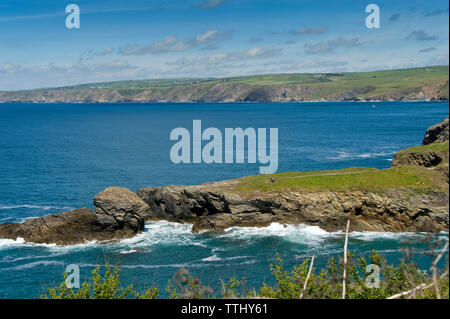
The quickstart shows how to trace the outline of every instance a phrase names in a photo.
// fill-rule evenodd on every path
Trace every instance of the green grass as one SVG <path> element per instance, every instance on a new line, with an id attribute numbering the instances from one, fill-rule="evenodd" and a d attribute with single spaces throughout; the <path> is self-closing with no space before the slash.
<path id="1" fill-rule="evenodd" d="M 413 153 L 417 153 L 438 152 L 449 152 L 449 141 L 444 141 L 446 142 L 438 143 L 434 143 L 427 145 L 422 145 L 413 147 L 403 150 L 399 151 L 398 154 Z"/>
<path id="2" fill-rule="evenodd" d="M 441 191 L 448 190 L 448 185 L 442 180 L 442 176 L 437 172 L 420 166 L 400 166 L 392 168 L 381 170 L 370 168 L 351 168 L 339 170 L 328 171 L 306 172 L 300 173 L 296 172 L 251 176 L 239 179 L 240 183 L 236 188 L 237 191 L 247 193 L 258 191 L 266 192 L 271 191 L 293 190 L 306 191 L 348 191 L 352 190 L 371 191 L 377 192 L 392 189 L 404 188 L 413 190 L 418 192 Z M 266 183 L 270 177 L 275 178 L 275 183 Z M 417 184 L 421 182 L 424 184 Z"/>
<path id="3" fill-rule="evenodd" d="M 367 72 L 329 73 L 277 74 L 255 75 L 238 77 L 222 78 L 187 78 L 134 80 L 105 82 L 83 84 L 58 88 L 59 89 L 81 90 L 86 89 L 133 89 L 193 87 L 198 85 L 207 84 L 211 85 L 223 83 L 268 86 L 299 84 L 303 84 L 313 87 L 318 87 L 330 94 L 341 91 L 362 88 L 372 88 L 371 95 L 374 93 L 381 94 L 389 93 L 393 91 L 405 90 L 405 92 L 413 92 L 423 86 L 441 83 L 444 89 L 449 75 L 448 66 L 435 66 L 428 67 Z"/>
<path id="4" fill-rule="evenodd" d="M 28 100 L 27 95 L 55 90 L 75 95 L 84 90 L 102 91 L 106 90 L 117 91 L 123 98 L 132 99 L 138 94 L 145 91 L 152 91 L 146 93 L 147 99 L 178 100 L 196 101 L 203 98 L 203 95 L 216 85 L 233 85 L 241 93 L 232 98 L 245 99 L 253 90 L 264 89 L 265 87 L 292 86 L 307 88 L 303 93 L 294 93 L 293 98 L 303 100 L 342 99 L 344 95 L 348 99 L 358 98 L 363 99 L 398 99 L 414 95 L 422 91 L 426 87 L 430 87 L 435 98 L 448 99 L 449 66 L 433 66 L 427 67 L 366 72 L 282 74 L 269 74 L 224 78 L 184 78 L 135 80 L 104 82 L 83 84 L 56 88 L 45 88 L 34 90 L 25 90 L 10 92 L 0 92 L 0 98 L 13 98 L 20 94 L 24 95 L 23 99 Z"/>
<path id="5" fill-rule="evenodd" d="M 70 86 L 63 87 L 57 88 L 60 89 L 80 90 L 87 89 L 142 89 L 156 87 L 175 87 L 198 83 L 207 81 L 210 79 L 184 78 L 174 78 L 172 79 L 154 79 L 132 80 L 121 81 L 103 82 L 82 84 Z"/>

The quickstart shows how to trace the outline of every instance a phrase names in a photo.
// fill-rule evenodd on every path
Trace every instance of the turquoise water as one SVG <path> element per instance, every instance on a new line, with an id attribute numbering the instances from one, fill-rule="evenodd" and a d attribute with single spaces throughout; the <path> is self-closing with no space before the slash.
<path id="1" fill-rule="evenodd" d="M 170 130 L 177 127 L 191 128 L 193 119 L 201 119 L 203 127 L 216 127 L 223 131 L 227 127 L 275 127 L 279 129 L 279 172 L 344 168 L 354 166 L 388 168 L 396 150 L 420 144 L 427 127 L 443 120 L 448 114 L 448 103 L 428 102 L 338 103 L 183 104 L 0 104 L 0 222 L 19 222 L 29 218 L 85 206 L 92 207 L 92 198 L 107 186 L 123 186 L 135 191 L 141 187 L 171 184 L 195 184 L 256 174 L 260 164 L 173 164 L 168 154 L 173 143 L 169 139 Z M 86 244 L 67 247 L 40 245 L 0 239 L 0 298 L 32 298 L 40 296 L 43 287 L 61 282 L 65 264 L 79 264 L 82 278 L 87 278 L 93 266 L 104 264 L 106 259 L 113 263 L 121 261 L 123 284 L 134 283 L 138 288 L 154 284 L 163 290 L 166 283 L 180 267 L 185 266 L 206 283 L 217 289 L 218 278 L 246 276 L 249 288 L 271 280 L 269 267 L 278 252 L 289 267 L 314 253 L 318 265 L 323 264 L 328 257 L 342 252 L 343 237 L 341 233 L 328 233 L 318 228 L 302 225 L 285 227 L 275 224 L 265 228 L 232 228 L 223 233 L 206 232 L 192 235 L 190 226 L 163 222 L 147 223 L 145 232 L 132 239 L 109 245 Z M 354 233 L 350 236 L 349 249 L 359 253 L 367 253 L 374 249 L 384 252 L 391 262 L 398 262 L 406 240 L 421 240 L 426 234 Z M 427 268 L 429 258 L 419 252 L 428 245 L 417 243 L 410 245 L 418 250 L 414 257 L 422 267 Z"/>

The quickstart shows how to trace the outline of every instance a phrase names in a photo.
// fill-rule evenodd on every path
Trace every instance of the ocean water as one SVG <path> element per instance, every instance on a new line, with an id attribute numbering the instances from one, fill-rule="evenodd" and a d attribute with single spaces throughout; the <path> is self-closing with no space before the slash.
<path id="1" fill-rule="evenodd" d="M 175 184 L 190 185 L 257 174 L 260 164 L 172 164 L 168 153 L 174 142 L 169 140 L 170 131 L 178 126 L 192 130 L 192 120 L 201 119 L 203 128 L 216 127 L 223 131 L 227 127 L 279 128 L 279 172 L 333 169 L 356 166 L 365 167 L 389 168 L 395 151 L 421 143 L 426 128 L 448 117 L 448 102 L 420 102 L 324 103 L 165 104 L 0 104 L 0 222 L 21 222 L 29 218 L 85 206 L 92 207 L 92 198 L 107 186 L 123 186 L 135 191 L 142 187 Z M 305 225 L 289 226 L 274 224 L 264 228 L 230 228 L 223 233 L 207 232 L 191 234 L 191 226 L 161 221 L 148 223 L 144 232 L 134 238 L 107 245 L 91 243 L 66 247 L 25 243 L 21 240 L 0 240 L 0 298 L 38 298 L 45 287 L 61 283 L 65 265 L 78 264 L 82 279 L 89 277 L 91 269 L 99 264 L 121 262 L 123 285 L 132 283 L 139 288 L 157 285 L 164 297 L 164 287 L 180 267 L 185 267 L 217 291 L 219 278 L 247 277 L 247 287 L 258 287 L 264 282 L 272 282 L 269 267 L 278 252 L 288 268 L 315 254 L 317 266 L 323 265 L 330 256 L 341 254 L 344 238 L 341 232 L 329 233 L 319 228 Z M 349 247 L 352 252 L 368 254 L 373 248 L 383 252 L 391 263 L 397 263 L 404 256 L 404 247 L 415 248 L 414 258 L 424 270 L 429 266 L 429 257 L 421 252 L 429 247 L 423 241 L 427 234 L 369 233 L 351 233 Z M 448 233 L 440 233 L 438 238 L 448 238 Z"/>

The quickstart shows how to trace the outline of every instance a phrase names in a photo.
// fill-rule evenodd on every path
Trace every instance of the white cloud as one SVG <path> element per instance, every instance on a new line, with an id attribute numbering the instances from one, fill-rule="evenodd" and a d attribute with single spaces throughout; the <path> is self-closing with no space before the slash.
<path id="1" fill-rule="evenodd" d="M 197 58 L 183 58 L 179 59 L 174 62 L 167 62 L 167 65 L 215 65 L 224 63 L 249 60 L 250 59 L 259 59 L 272 58 L 281 54 L 283 50 L 279 49 L 264 49 L 259 47 L 255 47 L 243 52 L 225 53 L 218 53 L 211 55 L 203 57 Z"/>
<path id="2" fill-rule="evenodd" d="M 319 42 L 315 44 L 311 44 L 307 43 L 304 45 L 306 54 L 322 54 L 329 53 L 333 52 L 336 48 L 345 47 L 349 48 L 350 47 L 356 47 L 362 45 L 357 38 L 347 39 L 339 37 L 333 40 Z"/>
<path id="3" fill-rule="evenodd" d="M 327 69 L 331 69 L 339 67 L 347 66 L 349 62 L 343 61 L 319 61 L 313 60 L 315 61 L 308 61 L 297 64 L 298 69 L 313 69 L 318 70 Z"/>
<path id="4" fill-rule="evenodd" d="M 206 9 L 213 9 L 219 6 L 228 0 L 205 0 L 200 6 L 201 8 Z"/>
<path id="5" fill-rule="evenodd" d="M 422 30 L 415 30 L 417 31 L 413 31 L 405 38 L 407 39 L 411 39 L 419 41 L 424 41 L 437 40 L 439 36 L 435 35 L 431 35 Z"/>
<path id="6" fill-rule="evenodd" d="M 296 30 L 291 31 L 292 34 L 297 35 L 316 35 L 324 33 L 327 29 L 327 26 L 321 26 L 317 27 L 302 27 Z"/>
<path id="7" fill-rule="evenodd" d="M 192 39 L 182 40 L 173 35 L 166 36 L 166 38 L 160 41 L 156 41 L 144 46 L 137 44 L 129 44 L 118 48 L 118 54 L 123 55 L 134 55 L 157 54 L 172 52 L 182 52 L 197 47 L 208 45 L 229 39 L 231 36 L 231 32 L 222 32 L 217 29 L 212 29 L 202 33 L 196 34 Z"/>
<path id="8" fill-rule="evenodd" d="M 418 53 L 425 53 L 435 51 L 437 50 L 436 47 L 427 47 L 429 48 L 425 48 L 418 51 Z"/>
<path id="9" fill-rule="evenodd" d="M 127 61 L 117 60 L 101 63 L 86 63 L 80 60 L 72 64 L 65 66 L 52 63 L 34 66 L 22 66 L 14 64 L 0 64 L 0 88 L 4 90 L 12 90 L 42 87 L 71 85 L 75 83 L 81 83 L 122 79 L 133 79 L 147 77 L 152 72 L 147 68 L 142 68 L 128 63 Z"/>

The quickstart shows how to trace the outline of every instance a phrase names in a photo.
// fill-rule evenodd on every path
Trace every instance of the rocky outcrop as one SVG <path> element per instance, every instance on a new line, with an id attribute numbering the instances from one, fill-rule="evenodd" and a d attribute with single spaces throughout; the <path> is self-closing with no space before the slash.
<path id="1" fill-rule="evenodd" d="M 424 145 L 396 153 L 393 165 L 418 165 L 427 167 L 432 174 L 428 180 L 429 184 L 435 185 L 423 192 L 408 186 L 381 191 L 353 190 L 343 191 L 321 190 L 311 191 L 289 188 L 264 191 L 258 188 L 250 192 L 239 191 L 240 180 L 232 180 L 193 186 L 171 186 L 142 188 L 136 194 L 125 188 L 117 187 L 109 187 L 98 194 L 94 199 L 94 211 L 86 208 L 30 219 L 23 223 L 8 223 L 0 224 L 0 238 L 16 239 L 20 237 L 26 241 L 39 243 L 76 244 L 91 240 L 105 241 L 131 237 L 143 230 L 145 221 L 161 219 L 183 223 L 192 223 L 194 232 L 205 230 L 221 231 L 231 226 L 266 226 L 273 222 L 292 224 L 302 223 L 318 226 L 329 231 L 342 230 L 350 219 L 352 231 L 426 232 L 449 231 L 449 198 L 448 185 L 443 181 L 440 174 L 444 173 L 448 177 L 448 144 L 441 141 L 448 138 L 448 119 L 439 125 L 431 127 L 427 132 L 426 139 L 434 142 L 430 145 Z M 270 182 L 275 184 L 276 179 L 270 178 Z M 418 181 L 418 185 L 422 185 L 424 181 Z M 434 151 L 430 152 L 430 146 Z"/>
<path id="2" fill-rule="evenodd" d="M 109 187 L 98 194 L 94 199 L 94 211 L 96 215 L 104 217 L 105 226 L 115 229 L 119 228 L 121 229 L 128 228 L 135 233 L 141 231 L 144 227 L 144 221 L 150 219 L 151 215 L 150 207 L 144 202 L 136 194 L 125 188 L 117 187 Z"/>
<path id="3" fill-rule="evenodd" d="M 449 140 L 449 120 L 447 117 L 444 121 L 428 128 L 425 135 L 421 146 L 415 147 L 397 152 L 394 156 L 392 163 L 392 167 L 404 165 L 415 165 L 433 168 L 443 164 L 442 167 L 438 167 L 443 173 L 448 175 L 448 160 L 449 162 L 448 144 L 446 148 L 438 148 L 439 144 Z"/>
<path id="4" fill-rule="evenodd" d="M 288 224 L 304 223 L 310 225 L 315 225 L 329 231 L 343 230 L 347 221 L 351 219 L 352 231 L 421 231 L 432 232 L 448 230 L 449 220 L 448 193 L 439 193 L 418 195 L 406 190 L 394 190 L 382 193 L 359 191 L 336 192 L 332 191 L 309 192 L 288 190 L 284 191 L 247 194 L 236 192 L 234 187 L 238 181 L 232 180 L 195 186 L 172 186 L 143 188 L 138 191 L 137 195 L 126 189 L 117 187 L 108 188 L 97 195 L 94 200 L 94 211 L 86 208 L 30 219 L 23 223 L 10 223 L 0 224 L 0 238 L 16 239 L 20 237 L 28 242 L 43 243 L 54 243 L 63 245 L 83 243 L 90 240 L 107 241 L 132 237 L 143 229 L 144 221 L 161 219 L 176 222 L 193 224 L 193 231 L 210 230 L 220 231 L 233 226 L 266 226 L 273 222 Z"/>
<path id="5" fill-rule="evenodd" d="M 76 210 L 49 215 L 39 218 L 33 218 L 28 220 L 23 223 L 8 223 L 0 224 L 0 238 L 14 239 L 21 238 L 28 242 L 43 243 L 54 243 L 62 245 L 82 243 L 86 241 L 97 240 L 110 240 L 116 238 L 132 237 L 135 233 L 127 229 L 121 229 L 116 226 L 111 224 L 114 222 L 104 215 L 97 215 L 91 210 L 87 208 L 81 208 Z"/>
<path id="6" fill-rule="evenodd" d="M 435 142 L 439 143 L 444 141 L 449 140 L 449 118 L 446 118 L 444 121 L 438 124 L 432 126 L 427 129 L 425 136 L 423 140 L 422 145 L 428 145 Z"/>
<path id="7" fill-rule="evenodd" d="M 135 194 L 128 189 L 117 187 L 111 187 L 106 189 L 97 195 L 94 200 L 95 209 L 81 208 L 76 210 L 49 215 L 43 217 L 30 219 L 22 223 L 8 223 L 0 224 L 0 238 L 14 239 L 23 238 L 25 241 L 39 243 L 54 243 L 63 245 L 84 243 L 91 240 L 104 241 L 113 240 L 132 237 L 144 228 L 144 221 L 151 218 L 149 206 L 145 203 Z"/>
<path id="8" fill-rule="evenodd" d="M 415 165 L 427 167 L 434 167 L 438 165 L 444 161 L 444 155 L 440 152 L 417 152 L 411 151 L 413 152 L 400 152 L 396 153 L 392 162 L 393 167 L 404 165 Z"/>
<path id="9" fill-rule="evenodd" d="M 236 181 L 225 181 L 197 186 L 179 186 L 153 187 L 140 189 L 137 194 L 150 206 L 155 215 L 159 218 L 171 221 L 193 223 L 193 231 L 197 232 L 201 230 L 216 230 L 220 231 L 232 226 L 266 226 L 273 222 L 288 223 L 302 223 L 319 226 L 327 231 L 335 231 L 344 228 L 347 220 L 351 220 L 352 230 L 367 231 L 439 231 L 448 229 L 448 193 L 416 196 L 406 191 L 392 191 L 381 194 L 360 191 L 338 192 L 329 191 L 313 192 L 290 191 L 258 193 L 248 195 L 240 194 L 234 191 L 229 187 Z"/>

